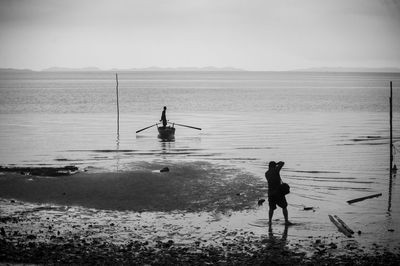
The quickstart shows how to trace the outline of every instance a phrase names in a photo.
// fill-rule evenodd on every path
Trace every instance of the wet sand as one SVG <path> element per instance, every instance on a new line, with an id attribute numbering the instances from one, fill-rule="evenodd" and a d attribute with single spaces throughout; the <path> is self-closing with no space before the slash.
<path id="1" fill-rule="evenodd" d="M 0 261 L 9 263 L 78 264 L 109 264 L 190 265 L 313 265 L 317 264 L 386 265 L 397 265 L 400 259 L 399 252 L 387 252 L 382 246 L 374 245 L 374 251 L 366 252 L 351 244 L 343 245 L 342 239 L 311 237 L 303 241 L 291 241 L 290 232 L 295 231 L 295 227 L 286 227 L 279 221 L 275 220 L 271 232 L 267 227 L 263 227 L 262 233 L 230 227 L 226 221 L 233 213 L 223 213 L 217 214 L 177 212 L 168 213 L 160 212 L 128 212 L 102 211 L 80 207 L 30 204 L 16 201 L 1 200 L 2 214 L 0 221 L 2 234 L 0 238 Z"/>
<path id="2" fill-rule="evenodd" d="M 267 204 L 257 206 L 258 199 L 266 196 L 265 184 L 250 174 L 233 168 L 219 167 L 206 163 L 196 163 L 168 165 L 170 172 L 161 173 L 156 169 L 161 169 L 166 165 L 144 164 L 138 170 L 115 173 L 93 172 L 89 171 L 67 176 L 47 177 L 5 173 L 0 176 L 0 228 L 0 261 L 8 263 L 81 264 L 99 264 L 202 265 L 275 265 L 356 264 L 397 265 L 400 260 L 400 246 L 395 242 L 389 247 L 378 239 L 370 243 L 370 237 L 363 238 L 368 228 L 352 228 L 363 232 L 350 238 L 339 232 L 333 224 L 326 225 L 320 221 L 328 219 L 323 211 L 319 209 L 293 211 L 293 206 L 288 210 L 296 224 L 289 227 L 284 226 L 281 213 L 276 212 L 271 229 L 267 224 Z M 396 239 L 399 232 L 393 231 L 386 232 Z M 303 213 L 308 219 L 299 219 L 298 212 Z"/>

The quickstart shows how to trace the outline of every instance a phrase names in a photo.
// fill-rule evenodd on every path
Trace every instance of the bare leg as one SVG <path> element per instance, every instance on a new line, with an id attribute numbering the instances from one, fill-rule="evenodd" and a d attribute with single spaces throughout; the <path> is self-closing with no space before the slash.
<path id="1" fill-rule="evenodd" d="M 290 225 L 293 224 L 289 221 L 288 216 L 288 212 L 287 208 L 282 208 L 283 215 L 284 215 L 285 223 L 286 225 Z"/>
<path id="2" fill-rule="evenodd" d="M 272 223 L 272 219 L 274 211 L 274 210 L 270 208 L 269 211 L 269 225 L 273 224 Z"/>
<path id="3" fill-rule="evenodd" d="M 282 208 L 282 211 L 284 216 L 285 222 L 288 222 L 288 213 L 287 208 Z"/>

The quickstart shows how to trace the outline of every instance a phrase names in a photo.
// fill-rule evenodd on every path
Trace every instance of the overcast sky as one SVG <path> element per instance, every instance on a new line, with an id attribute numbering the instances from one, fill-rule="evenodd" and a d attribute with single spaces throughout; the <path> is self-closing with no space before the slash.
<path id="1" fill-rule="evenodd" d="M 400 0 L 63 0 L 0 0 L 0 67 L 41 69 L 54 66 L 73 67 L 97 66 L 104 69 L 158 66 L 163 67 L 182 67 L 227 66 L 253 70 L 283 70 L 313 67 L 400 67 Z"/>

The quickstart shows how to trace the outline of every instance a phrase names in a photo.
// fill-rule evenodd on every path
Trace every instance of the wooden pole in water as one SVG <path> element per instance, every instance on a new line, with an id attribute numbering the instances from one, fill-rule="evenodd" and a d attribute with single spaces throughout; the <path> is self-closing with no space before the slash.
<path id="1" fill-rule="evenodd" d="M 117 134 L 119 137 L 119 98 L 118 83 L 118 75 L 116 72 L 116 89 L 117 105 Z"/>
<path id="2" fill-rule="evenodd" d="M 392 174 L 393 170 L 392 166 L 393 162 L 393 152 L 392 133 L 392 80 L 390 83 L 390 96 L 389 100 L 390 106 L 390 157 L 389 180 L 389 186 L 388 205 L 388 211 L 389 213 L 391 212 L 391 208 L 392 190 Z"/>
<path id="3" fill-rule="evenodd" d="M 390 83 L 390 99 L 389 97 L 390 105 L 390 178 L 392 174 L 393 164 L 393 148 L 392 131 L 392 80 Z"/>

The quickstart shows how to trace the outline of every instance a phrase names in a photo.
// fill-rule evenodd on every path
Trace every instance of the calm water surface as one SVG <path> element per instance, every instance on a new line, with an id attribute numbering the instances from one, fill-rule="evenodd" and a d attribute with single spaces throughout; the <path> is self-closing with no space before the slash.
<path id="1" fill-rule="evenodd" d="M 140 162 L 167 161 L 206 161 L 222 165 L 233 166 L 262 178 L 269 160 L 281 160 L 287 162 L 281 176 L 293 187 L 289 200 L 293 208 L 304 206 L 320 206 L 322 213 L 341 209 L 345 218 L 355 223 L 361 223 L 366 220 L 376 224 L 382 215 L 386 216 L 384 229 L 395 226 L 393 220 L 398 221 L 400 197 L 399 182 L 394 178 L 391 202 L 392 212 L 386 213 L 389 202 L 389 110 L 388 101 L 390 80 L 394 85 L 394 133 L 396 149 L 399 150 L 400 124 L 400 74 L 348 73 L 234 72 L 141 72 L 119 73 L 120 119 L 120 135 L 116 135 L 116 113 L 115 74 L 110 72 L 60 73 L 0 73 L 0 165 L 77 165 L 82 168 L 91 167 L 107 171 L 131 170 Z M 199 131 L 177 126 L 175 142 L 163 142 L 157 139 L 157 131 L 154 127 L 135 135 L 135 131 L 158 122 L 164 105 L 168 106 L 167 115 L 170 121 L 203 128 Z M 375 193 L 383 193 L 382 197 L 356 205 L 342 205 L 347 200 Z M 303 212 L 295 212 L 294 216 L 298 220 L 306 219 Z M 395 163 L 400 166 L 400 157 L 398 152 L 395 156 Z"/>

